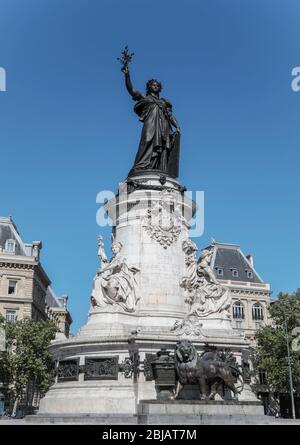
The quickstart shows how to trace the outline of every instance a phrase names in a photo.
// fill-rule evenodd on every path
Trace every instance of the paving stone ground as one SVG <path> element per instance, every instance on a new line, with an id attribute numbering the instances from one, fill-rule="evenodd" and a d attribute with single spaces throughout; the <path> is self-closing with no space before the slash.
<path id="1" fill-rule="evenodd" d="M 54 425 L 52 424 L 54 423 L 50 422 L 49 423 L 44 421 L 40 423 L 36 421 L 29 421 L 24 418 L 22 419 L 0 418 L 0 427 L 3 425 L 30 425 L 28 426 L 37 425 Z M 281 418 L 277 419 L 273 419 L 272 417 L 272 422 L 269 422 L 273 425 L 290 425 L 294 424 L 296 425 L 300 425 L 300 419 L 283 419 Z M 78 424 L 78 422 L 69 421 L 71 422 L 65 421 L 61 423 L 56 422 L 55 424 L 66 425 L 71 425 Z M 259 422 L 256 424 L 260 424 Z"/>

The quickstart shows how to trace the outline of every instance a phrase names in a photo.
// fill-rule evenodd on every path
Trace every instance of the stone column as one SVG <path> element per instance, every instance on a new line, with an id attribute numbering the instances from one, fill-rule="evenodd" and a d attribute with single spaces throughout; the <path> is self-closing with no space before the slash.
<path id="1" fill-rule="evenodd" d="M 121 185 L 118 195 L 106 204 L 106 210 L 113 223 L 114 240 L 122 244 L 122 256 L 126 258 L 127 263 L 140 271 L 135 276 L 138 286 L 139 300 L 134 312 L 128 313 L 117 305 L 107 305 L 101 308 L 95 307 L 90 312 L 88 324 L 81 330 L 81 334 L 92 333 L 122 334 L 127 335 L 134 331 L 146 335 L 160 335 L 165 334 L 172 335 L 171 328 L 178 319 L 183 318 L 187 311 L 184 294 L 180 282 L 185 272 L 185 257 L 182 248 L 182 242 L 188 239 L 189 221 L 193 213 L 193 202 L 185 197 L 183 188 L 176 180 L 153 173 L 131 178 Z"/>

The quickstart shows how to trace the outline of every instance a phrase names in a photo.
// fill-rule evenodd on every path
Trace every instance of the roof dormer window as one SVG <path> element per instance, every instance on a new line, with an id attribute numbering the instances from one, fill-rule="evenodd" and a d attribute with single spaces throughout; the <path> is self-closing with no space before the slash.
<path id="1" fill-rule="evenodd" d="M 216 271 L 218 276 L 223 276 L 223 268 L 217 267 L 216 266 Z"/>
<path id="2" fill-rule="evenodd" d="M 233 277 L 237 278 L 238 276 L 238 270 L 234 268 L 231 269 L 232 274 L 232 278 Z"/>
<path id="3" fill-rule="evenodd" d="M 12 239 L 8 239 L 7 241 L 6 239 L 5 248 L 5 252 L 11 254 L 15 254 L 16 242 L 16 241 Z"/>
<path id="4" fill-rule="evenodd" d="M 253 277 L 253 272 L 251 271 L 246 271 L 247 273 L 247 278 L 252 279 Z"/>

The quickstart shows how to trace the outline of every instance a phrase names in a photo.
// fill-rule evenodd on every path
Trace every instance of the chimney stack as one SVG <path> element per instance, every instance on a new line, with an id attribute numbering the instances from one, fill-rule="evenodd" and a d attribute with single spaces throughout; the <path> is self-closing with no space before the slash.
<path id="1" fill-rule="evenodd" d="M 253 268 L 254 264 L 253 260 L 253 256 L 250 252 L 250 254 L 246 255 L 246 257 L 248 261 L 251 265 Z"/>

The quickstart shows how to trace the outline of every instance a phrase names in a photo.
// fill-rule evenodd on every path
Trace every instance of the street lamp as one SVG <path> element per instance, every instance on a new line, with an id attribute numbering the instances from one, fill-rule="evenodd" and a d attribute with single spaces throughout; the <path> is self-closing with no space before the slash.
<path id="1" fill-rule="evenodd" d="M 288 335 L 287 324 L 286 316 L 284 313 L 285 321 L 284 323 L 285 327 L 285 335 L 287 346 L 287 357 L 289 372 L 289 376 L 290 394 L 291 398 L 292 414 L 293 419 L 297 418 L 296 417 L 295 412 L 294 392 L 293 384 L 292 371 L 291 362 L 290 351 Z"/>
<path id="2" fill-rule="evenodd" d="M 137 383 L 140 370 L 139 369 L 140 362 L 139 349 L 137 344 L 135 341 L 135 337 L 134 335 L 128 339 L 128 343 L 129 357 L 131 361 L 132 366 L 133 378 L 133 383 Z"/>

